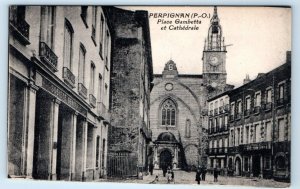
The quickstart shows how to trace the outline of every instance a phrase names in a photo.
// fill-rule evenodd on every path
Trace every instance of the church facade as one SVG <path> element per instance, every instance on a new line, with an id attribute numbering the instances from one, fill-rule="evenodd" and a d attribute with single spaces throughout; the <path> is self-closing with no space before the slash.
<path id="1" fill-rule="evenodd" d="M 208 33 L 203 52 L 203 74 L 188 75 L 184 74 L 179 74 L 180 70 L 177 69 L 176 64 L 173 60 L 169 60 L 166 64 L 162 74 L 154 74 L 154 86 L 150 96 L 150 109 L 151 107 L 150 117 L 151 129 L 153 133 L 152 137 L 153 147 L 153 153 L 149 160 L 157 170 L 165 167 L 171 167 L 175 169 L 179 168 L 187 170 L 193 170 L 199 165 L 206 166 L 207 162 L 207 158 L 205 153 L 207 146 L 207 127 L 208 123 L 207 114 L 207 99 L 212 95 L 223 92 L 233 87 L 226 84 L 226 48 L 222 34 L 222 30 L 218 16 L 216 7 L 215 6 Z"/>

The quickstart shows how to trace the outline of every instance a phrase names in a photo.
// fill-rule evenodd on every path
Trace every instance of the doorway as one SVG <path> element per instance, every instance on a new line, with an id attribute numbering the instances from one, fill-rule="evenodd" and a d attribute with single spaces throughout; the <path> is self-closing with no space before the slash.
<path id="1" fill-rule="evenodd" d="M 237 156 L 235 163 L 235 172 L 237 176 L 241 176 L 241 159 L 238 157 Z"/>
<path id="2" fill-rule="evenodd" d="M 165 167 L 168 168 L 166 167 L 171 167 L 172 169 L 172 155 L 170 151 L 166 149 L 167 150 L 165 150 L 160 153 L 160 167 L 161 169 Z"/>
<path id="3" fill-rule="evenodd" d="M 260 161 L 260 156 L 253 156 L 252 161 L 252 169 L 253 175 L 254 177 L 258 177 L 260 174 L 260 166 L 261 168 Z"/>

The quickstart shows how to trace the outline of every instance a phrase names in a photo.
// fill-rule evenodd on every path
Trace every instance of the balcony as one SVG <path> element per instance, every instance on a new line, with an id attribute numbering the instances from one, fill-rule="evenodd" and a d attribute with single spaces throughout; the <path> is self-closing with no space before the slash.
<path id="1" fill-rule="evenodd" d="M 87 88 L 81 83 L 79 83 L 78 86 L 78 91 L 79 95 L 80 95 L 85 99 L 87 99 Z"/>
<path id="2" fill-rule="evenodd" d="M 144 134 L 146 138 L 146 139 L 151 140 L 152 138 L 152 133 L 151 129 L 149 129 L 144 121 L 142 119 L 141 129 L 140 127 L 141 130 Z"/>
<path id="3" fill-rule="evenodd" d="M 68 69 L 70 68 L 64 67 L 63 68 L 63 78 L 66 83 L 72 88 L 76 87 L 75 86 L 75 75 Z"/>
<path id="4" fill-rule="evenodd" d="M 57 67 L 58 57 L 56 55 L 48 45 L 44 42 L 40 42 L 39 50 L 39 54 L 41 61 L 43 61 L 51 70 L 55 72 L 57 71 Z"/>
<path id="5" fill-rule="evenodd" d="M 207 151 L 208 155 L 222 155 L 226 153 L 227 153 L 227 147 L 221 147 L 217 148 L 209 148 Z"/>
<path id="6" fill-rule="evenodd" d="M 254 115 L 255 114 L 259 114 L 260 113 L 261 107 L 259 106 L 255 106 L 253 110 Z"/>
<path id="7" fill-rule="evenodd" d="M 236 120 L 240 120 L 241 118 L 241 113 L 237 113 L 236 116 Z"/>
<path id="8" fill-rule="evenodd" d="M 89 97 L 89 101 L 90 105 L 94 108 L 96 107 L 96 99 L 94 95 L 92 94 L 90 94 Z"/>
<path id="9" fill-rule="evenodd" d="M 234 115 L 230 115 L 229 119 L 230 121 L 234 121 Z"/>
<path id="10" fill-rule="evenodd" d="M 250 109 L 248 109 L 244 111 L 244 117 L 249 117 L 251 113 Z"/>
<path id="11" fill-rule="evenodd" d="M 219 111 L 218 113 L 218 108 L 215 108 L 214 111 L 214 115 L 218 115 Z"/>
<path id="12" fill-rule="evenodd" d="M 235 146 L 231 147 L 228 147 L 228 153 L 231 154 L 235 154 L 239 152 L 239 147 Z"/>
<path id="13" fill-rule="evenodd" d="M 10 28 L 12 32 L 12 33 L 23 45 L 27 45 L 30 44 L 29 39 L 29 35 L 30 25 L 23 19 L 18 19 L 17 21 L 15 20 L 11 20 L 10 23 Z"/>
<path id="14" fill-rule="evenodd" d="M 221 106 L 220 108 L 219 106 L 219 111 L 220 115 L 222 112 L 223 114 L 224 106 Z"/>
<path id="15" fill-rule="evenodd" d="M 109 109 L 107 108 L 106 107 L 102 102 L 98 102 L 97 105 L 97 112 L 99 116 L 105 120 L 105 121 L 110 122 L 111 116 Z"/>
<path id="16" fill-rule="evenodd" d="M 281 99 L 277 99 L 277 108 L 279 106 L 283 106 L 284 104 L 284 98 L 279 98 Z"/>
<path id="17" fill-rule="evenodd" d="M 272 103 L 271 102 L 267 102 L 265 105 L 265 111 L 269 111 L 272 110 Z"/>

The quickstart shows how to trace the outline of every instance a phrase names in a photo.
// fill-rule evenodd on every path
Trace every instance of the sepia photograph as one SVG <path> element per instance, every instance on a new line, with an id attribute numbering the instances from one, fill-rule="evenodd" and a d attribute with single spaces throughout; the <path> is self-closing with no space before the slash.
<path id="1" fill-rule="evenodd" d="M 281 188 L 289 187 L 291 182 L 291 86 L 292 10 L 290 6 L 126 6 L 74 5 L 9 5 L 8 40 L 7 163 L 7 177 L 11 180 L 29 180 L 87 182 L 112 182 L 116 183 L 190 185 L 230 185 Z"/>

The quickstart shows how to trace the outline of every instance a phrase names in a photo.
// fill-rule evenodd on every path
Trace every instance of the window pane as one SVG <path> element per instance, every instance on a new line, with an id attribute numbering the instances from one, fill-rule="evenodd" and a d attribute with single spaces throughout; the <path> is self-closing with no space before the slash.
<path id="1" fill-rule="evenodd" d="M 172 109 L 171 116 L 171 125 L 175 125 L 175 111 L 176 110 Z"/>
<path id="2" fill-rule="evenodd" d="M 64 49 L 64 67 L 66 67 L 70 69 L 70 64 L 71 66 L 70 62 L 71 54 L 71 32 L 66 26 L 65 33 Z"/>
<path id="3" fill-rule="evenodd" d="M 166 123 L 166 111 L 164 108 L 162 111 L 162 125 L 165 125 Z"/>
<path id="4" fill-rule="evenodd" d="M 171 112 L 169 108 L 167 111 L 167 125 L 170 125 L 170 119 L 171 115 L 170 117 Z"/>

